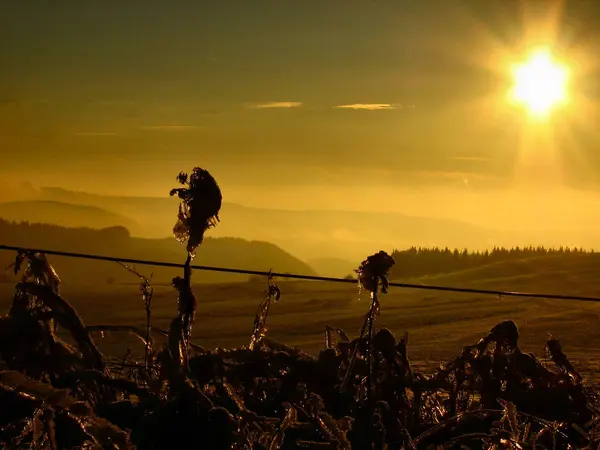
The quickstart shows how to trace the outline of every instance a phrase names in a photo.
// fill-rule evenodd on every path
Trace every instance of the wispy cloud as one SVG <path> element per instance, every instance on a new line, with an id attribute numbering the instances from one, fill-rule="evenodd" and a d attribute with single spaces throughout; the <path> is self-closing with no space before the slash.
<path id="1" fill-rule="evenodd" d="M 296 108 L 302 106 L 303 104 L 302 102 L 282 101 L 276 102 L 270 102 L 246 105 L 247 108 L 254 109 L 267 109 L 284 108 L 282 109 L 291 108 Z"/>
<path id="2" fill-rule="evenodd" d="M 119 133 L 111 132 L 79 132 L 74 134 L 76 135 L 74 136 L 87 137 L 102 137 L 117 136 L 118 134 Z"/>
<path id="3" fill-rule="evenodd" d="M 143 126 L 140 128 L 144 130 L 155 131 L 171 131 L 175 132 L 180 131 L 188 131 L 193 130 L 199 127 L 195 125 L 154 125 L 152 126 Z"/>
<path id="4" fill-rule="evenodd" d="M 0 106 L 13 105 L 15 105 L 19 103 L 19 101 L 17 98 L 11 97 L 0 97 Z"/>
<path id="5" fill-rule="evenodd" d="M 413 172 L 413 176 L 424 178 L 435 178 L 439 180 L 445 179 L 446 180 L 497 180 L 501 178 L 494 174 L 489 173 L 466 171 L 421 170 Z"/>
<path id="6" fill-rule="evenodd" d="M 33 98 L 26 99 L 14 97 L 6 96 L 0 96 L 0 107 L 16 107 L 37 105 L 50 103 L 45 99 L 31 99 Z"/>
<path id="7" fill-rule="evenodd" d="M 136 104 L 138 102 L 136 102 L 132 100 L 90 100 L 89 103 L 91 105 L 96 105 L 117 106 L 131 106 Z"/>
<path id="8" fill-rule="evenodd" d="M 358 103 L 354 104 L 338 105 L 333 108 L 341 109 L 362 110 L 372 111 L 387 110 L 391 110 L 398 109 L 402 105 L 386 104 L 371 104 Z"/>
<path id="9" fill-rule="evenodd" d="M 451 160 L 462 161 L 485 162 L 489 161 L 490 159 L 486 157 L 472 156 L 455 156 L 451 158 L 453 159 Z"/>
<path id="10" fill-rule="evenodd" d="M 438 182 L 448 183 L 449 182 L 453 184 L 458 183 L 464 185 L 465 188 L 469 188 L 471 180 L 484 180 L 488 178 L 484 175 L 471 173 L 472 172 L 446 171 L 425 170 L 423 171 L 416 171 L 413 175 L 423 179 L 434 178 Z"/>

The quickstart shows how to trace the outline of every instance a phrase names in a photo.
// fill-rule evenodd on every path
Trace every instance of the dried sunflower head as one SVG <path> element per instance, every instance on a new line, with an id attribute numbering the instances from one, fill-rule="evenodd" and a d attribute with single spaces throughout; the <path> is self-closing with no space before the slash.
<path id="1" fill-rule="evenodd" d="M 181 172 L 177 178 L 178 182 L 186 187 L 173 189 L 169 192 L 171 196 L 177 195 L 181 200 L 178 212 L 178 219 L 173 229 L 174 237 L 180 242 L 187 242 L 187 251 L 193 256 L 196 248 L 202 243 L 205 232 L 211 227 L 215 226 L 219 220 L 218 214 L 222 204 L 222 196 L 220 188 L 210 173 L 206 170 L 195 166 L 191 175 Z"/>
<path id="2" fill-rule="evenodd" d="M 370 292 L 374 292 L 377 288 L 380 279 L 382 283 L 382 292 L 387 294 L 389 283 L 387 277 L 389 271 L 396 261 L 388 254 L 382 250 L 377 253 L 370 256 L 367 259 L 361 263 L 360 267 L 355 271 L 358 275 L 360 285 Z"/>

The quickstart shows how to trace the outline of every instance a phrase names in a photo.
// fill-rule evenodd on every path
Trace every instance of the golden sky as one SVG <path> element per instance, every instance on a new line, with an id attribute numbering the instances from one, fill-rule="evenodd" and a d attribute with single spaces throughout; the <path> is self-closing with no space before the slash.
<path id="1" fill-rule="evenodd" d="M 600 3 L 596 1 L 437 0 L 382 1 L 348 0 L 209 0 L 170 2 L 155 0 L 106 2 L 8 0 L 0 3 L 0 153 L 0 177 L 109 194 L 166 195 L 178 172 L 199 165 L 212 171 L 231 201 L 294 206 L 290 196 L 303 206 L 403 209 L 401 202 L 426 214 L 425 199 L 431 201 L 431 216 L 445 208 L 451 214 L 498 200 L 518 202 L 520 192 L 538 192 L 547 186 L 587 198 L 597 192 L 600 166 L 597 99 L 600 80 L 594 60 L 600 49 Z M 574 69 L 574 101 L 543 124 L 530 124 L 525 113 L 504 100 L 510 84 L 509 63 L 536 44 L 548 45 Z M 509 203 L 497 207 L 510 212 Z"/>

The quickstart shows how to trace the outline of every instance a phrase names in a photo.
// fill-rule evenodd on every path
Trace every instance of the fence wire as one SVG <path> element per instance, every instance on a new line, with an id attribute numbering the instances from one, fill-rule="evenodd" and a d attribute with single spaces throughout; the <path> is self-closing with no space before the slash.
<path id="1" fill-rule="evenodd" d="M 445 286 L 390 282 L 389 285 L 398 288 L 465 293 L 512 297 L 547 299 L 600 302 L 600 297 L 567 295 L 542 293 L 523 292 L 504 290 L 495 290 Z M 185 264 L 99 255 L 23 247 L 0 244 L 0 250 L 15 251 L 25 251 L 41 253 L 48 255 L 130 264 L 162 267 L 183 268 Z M 199 265 L 191 265 L 192 269 L 196 270 L 265 276 L 271 276 L 279 278 L 296 279 L 327 282 L 357 284 L 357 279 L 317 276 L 287 273 L 280 273 L 272 271 L 263 271 Z"/>

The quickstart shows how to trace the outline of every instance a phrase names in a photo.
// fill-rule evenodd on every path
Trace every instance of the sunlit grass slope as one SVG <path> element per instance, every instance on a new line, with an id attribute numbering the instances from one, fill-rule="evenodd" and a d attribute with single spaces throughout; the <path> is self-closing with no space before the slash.
<path id="1" fill-rule="evenodd" d="M 389 294 L 382 296 L 382 311 L 377 326 L 387 326 L 398 335 L 409 331 L 409 355 L 418 367 L 434 365 L 458 352 L 463 345 L 474 343 L 500 320 L 512 319 L 519 325 L 524 350 L 540 354 L 549 332 L 560 339 L 565 351 L 588 377 L 595 377 L 600 364 L 600 349 L 597 344 L 600 334 L 600 303 L 503 297 L 392 288 Z M 359 301 L 356 285 L 300 281 L 279 281 L 283 299 L 271 308 L 268 320 L 269 337 L 314 352 L 323 346 L 325 324 L 341 327 L 350 335 L 357 334 L 370 303 L 366 295 Z M 584 295 L 600 295 L 596 263 L 588 258 L 566 267 L 558 258 L 535 258 L 494 264 L 448 274 L 405 280 L 416 283 Z M 195 342 L 206 347 L 247 345 L 250 336 L 254 315 L 264 292 L 265 285 L 261 283 L 195 285 L 195 292 L 199 302 L 194 331 Z M 144 324 L 144 309 L 133 277 L 132 285 L 107 286 L 103 283 L 86 291 L 65 284 L 63 292 L 87 324 Z M 176 308 L 176 293 L 171 287 L 157 286 L 153 300 L 152 315 L 154 325 L 166 328 Z M 111 346 L 113 351 L 124 351 L 124 346 L 140 347 L 135 340 L 120 335 L 118 341 L 112 337 L 105 338 L 102 345 Z M 7 308 L 10 302 L 11 284 L 1 284 L 1 307 Z M 197 274 L 209 278 L 210 273 Z"/>

